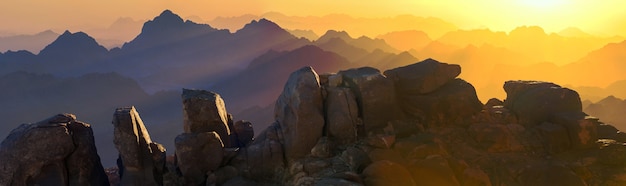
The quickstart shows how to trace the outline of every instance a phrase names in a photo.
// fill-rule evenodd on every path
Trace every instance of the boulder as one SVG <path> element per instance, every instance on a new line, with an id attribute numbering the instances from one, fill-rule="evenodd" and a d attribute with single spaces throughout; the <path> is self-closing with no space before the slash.
<path id="1" fill-rule="evenodd" d="M 424 94 L 432 92 L 454 79 L 461 73 L 461 69 L 460 65 L 443 63 L 430 58 L 414 64 L 385 71 L 383 75 L 394 81 L 396 89 L 399 94 Z"/>
<path id="2" fill-rule="evenodd" d="M 243 120 L 239 120 L 233 124 L 233 132 L 236 136 L 236 142 L 235 147 L 244 147 L 251 143 L 253 139 L 254 135 L 254 130 L 251 122 Z"/>
<path id="3" fill-rule="evenodd" d="M 317 143 L 318 139 L 322 136 L 325 123 L 323 113 L 323 102 L 321 90 L 317 73 L 310 67 L 304 67 L 292 73 L 284 87 L 283 91 L 276 102 L 275 109 L 275 118 L 280 126 L 284 140 L 280 140 L 283 145 L 286 159 L 296 159 L 301 158 L 308 154 L 313 146 Z"/>
<path id="4" fill-rule="evenodd" d="M 71 114 L 60 114 L 33 124 L 23 124 L 12 131 L 0 145 L 0 185 L 39 185 L 43 184 L 56 185 L 109 185 L 108 179 L 101 164 L 94 142 L 93 133 L 90 125 L 76 120 L 75 116 Z"/>
<path id="5" fill-rule="evenodd" d="M 503 105 L 516 115 L 518 120 L 518 123 L 526 126 L 529 125 L 533 126 L 538 125 L 546 121 L 555 114 L 565 112 L 574 113 L 578 113 L 582 112 L 582 105 L 578 93 L 568 88 L 563 88 L 558 85 L 549 82 L 529 81 L 507 81 L 504 85 L 504 89 L 507 94 L 507 97 Z"/>
<path id="6" fill-rule="evenodd" d="M 117 108 L 114 114 L 113 122 L 114 128 L 114 143 L 116 148 L 119 152 L 119 164 L 121 184 L 126 185 L 162 185 L 162 178 L 163 172 L 157 171 L 163 169 L 163 165 L 159 162 L 155 162 L 155 157 L 160 157 L 165 152 L 160 152 L 162 149 L 153 149 L 153 147 L 159 147 L 159 145 L 150 145 L 153 143 L 147 130 L 137 111 L 134 107 L 124 107 L 122 108 Z"/>
<path id="7" fill-rule="evenodd" d="M 329 87 L 326 89 L 327 97 L 325 101 L 327 130 L 328 136 L 332 138 L 340 145 L 347 145 L 353 143 L 357 140 L 357 126 L 362 124 L 358 115 L 359 111 L 356 98 L 349 88 L 337 87 Z"/>
<path id="8" fill-rule="evenodd" d="M 282 137 L 280 126 L 275 122 L 259 134 L 251 144 L 246 147 L 241 149 L 233 160 L 231 160 L 231 164 L 237 168 L 244 177 L 256 181 L 275 182 L 280 180 L 275 180 L 276 176 L 274 175 L 280 175 L 286 166 L 286 161 L 284 155 L 284 151 L 280 140 Z"/>
<path id="9" fill-rule="evenodd" d="M 183 101 L 183 108 L 184 130 L 187 133 L 195 133 L 210 132 L 214 131 L 219 134 L 225 145 L 229 146 L 229 136 L 231 132 L 228 126 L 228 114 L 223 100 L 219 94 L 204 90 L 183 89 L 182 97 Z"/>
<path id="10" fill-rule="evenodd" d="M 427 94 L 418 94 L 404 95 L 399 99 L 401 99 L 400 103 L 405 113 L 410 116 L 417 119 L 423 119 L 427 127 L 463 126 L 468 125 L 474 115 L 478 114 L 482 109 L 483 105 L 478 98 L 474 87 L 467 82 L 461 79 L 455 79 L 450 81 L 438 89 Z"/>
<path id="11" fill-rule="evenodd" d="M 186 184 L 191 185 L 197 185 L 203 183 L 206 179 L 207 174 L 216 171 L 220 166 L 222 162 L 224 154 L 223 149 L 224 146 L 218 133 L 214 132 L 203 132 L 201 133 L 184 133 L 177 136 L 175 140 L 176 154 L 178 166 L 185 180 Z"/>
<path id="12" fill-rule="evenodd" d="M 363 68 L 351 69 L 337 73 L 343 75 L 342 80 L 352 91 L 355 95 L 359 109 L 359 117 L 363 119 L 364 128 L 363 129 L 364 134 L 375 129 L 385 127 L 390 120 L 397 117 L 396 100 L 395 91 L 393 81 L 381 74 L 379 70 L 369 67 L 361 67 Z"/>

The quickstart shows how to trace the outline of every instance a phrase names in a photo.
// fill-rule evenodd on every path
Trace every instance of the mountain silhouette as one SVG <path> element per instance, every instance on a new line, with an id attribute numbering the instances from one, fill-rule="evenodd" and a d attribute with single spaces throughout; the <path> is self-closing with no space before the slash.
<path id="1" fill-rule="evenodd" d="M 307 45 L 294 50 L 278 52 L 276 51 L 269 51 L 253 60 L 245 70 L 213 87 L 212 90 L 222 93 L 229 106 L 230 111 L 237 112 L 249 107 L 258 106 L 264 106 L 273 102 L 282 90 L 283 82 L 286 80 L 291 72 L 305 66 L 310 66 L 315 68 L 319 74 L 331 72 L 350 67 L 350 62 L 343 57 L 335 53 L 323 50 L 317 46 Z"/>
<path id="2" fill-rule="evenodd" d="M 41 50 L 47 45 L 56 39 L 60 35 L 50 30 L 47 30 L 42 32 L 31 35 L 18 35 L 12 36 L 0 37 L 0 52 L 3 52 L 11 50 L 12 51 L 26 50 L 32 53 L 37 53 Z"/>
<path id="3" fill-rule="evenodd" d="M 0 94 L 0 102 L 11 107 L 1 110 L 0 117 L 4 118 L 5 123 L 0 126 L 0 136 L 5 137 L 12 129 L 23 123 L 32 122 L 32 117 L 45 117 L 63 112 L 72 112 L 80 115 L 83 121 L 88 122 L 92 125 L 97 140 L 96 144 L 104 164 L 108 166 L 114 165 L 117 152 L 111 142 L 113 138 L 113 127 L 110 123 L 113 109 L 125 105 L 132 105 L 141 106 L 142 116 L 148 128 L 160 131 L 159 134 L 167 138 L 156 137 L 152 138 L 160 138 L 168 148 L 173 148 L 173 141 L 164 139 L 172 139 L 177 132 L 172 134 L 173 131 L 181 131 L 177 126 L 178 118 L 182 117 L 181 106 L 179 99 L 180 93 L 176 91 L 162 92 L 150 95 L 143 91 L 136 81 L 115 73 L 93 74 L 88 74 L 78 77 L 60 78 L 47 74 L 36 74 L 24 72 L 16 72 L 0 76 L 0 88 L 4 90 Z"/>
<path id="4" fill-rule="evenodd" d="M 83 32 L 70 33 L 68 30 L 63 33 L 57 39 L 47 46 L 39 53 L 38 57 L 42 58 L 42 62 L 48 59 L 53 59 L 56 61 L 63 61 L 67 65 L 71 66 L 94 62 L 95 60 L 99 60 L 103 58 L 107 55 L 108 50 L 97 43 L 95 39 Z"/>
<path id="5" fill-rule="evenodd" d="M 387 34 L 377 36 L 377 38 L 383 39 L 387 43 L 391 46 L 399 50 L 403 51 L 407 51 L 413 49 L 419 50 L 429 44 L 432 40 L 425 32 L 416 30 L 408 30 L 404 31 L 397 31 L 386 33 Z"/>

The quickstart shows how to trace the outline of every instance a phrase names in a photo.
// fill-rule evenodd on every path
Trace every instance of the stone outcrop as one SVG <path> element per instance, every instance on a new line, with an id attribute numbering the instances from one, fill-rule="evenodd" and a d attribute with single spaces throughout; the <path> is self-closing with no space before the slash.
<path id="1" fill-rule="evenodd" d="M 186 184 L 193 185 L 198 185 L 205 182 L 207 176 L 216 171 L 220 166 L 224 157 L 224 146 L 220 137 L 216 132 L 203 132 L 201 133 L 185 133 L 177 136 L 175 140 L 177 163 L 178 161 L 178 168 L 185 179 Z"/>
<path id="2" fill-rule="evenodd" d="M 116 144 L 120 150 L 120 184 L 161 185 L 406 185 L 449 185 L 453 186 L 494 185 L 625 185 L 626 147 L 621 131 L 582 112 L 580 99 L 575 91 L 561 87 L 553 83 L 530 81 L 511 81 L 504 83 L 507 100 L 490 99 L 484 105 L 478 100 L 474 86 L 457 77 L 461 71 L 460 67 L 429 59 L 422 62 L 386 71 L 383 76 L 378 70 L 367 67 L 341 71 L 335 74 L 318 75 L 312 68 L 306 67 L 292 73 L 275 105 L 275 121 L 253 138 L 252 122 L 236 121 L 226 111 L 224 102 L 217 93 L 200 90 L 184 90 L 182 95 L 185 115 L 184 124 L 185 132 L 176 138 L 176 155 L 165 160 L 165 149 L 151 141 L 147 132 L 134 108 L 119 108 L 114 119 Z M 92 150 L 78 146 L 90 146 L 89 128 L 84 125 L 72 125 L 74 117 L 58 117 L 46 121 L 42 124 L 24 125 L 16 130 L 2 144 L 0 171 L 0 185 L 8 180 L 21 180 L 25 182 L 52 180 L 56 183 L 70 183 L 78 174 L 79 180 L 90 175 L 89 161 L 78 158 L 93 157 Z M 41 144 L 52 144 L 55 148 L 38 144 L 26 150 L 14 147 L 24 142 L 17 139 L 41 141 L 45 137 L 53 140 Z M 23 159 L 15 158 L 27 151 L 39 155 Z M 23 165 L 43 171 L 37 172 L 15 168 Z M 110 169 L 109 174 L 115 174 L 116 170 Z"/>
<path id="3" fill-rule="evenodd" d="M 182 100 L 183 98 L 183 109 L 184 129 L 185 133 L 217 132 L 222 138 L 223 143 L 230 147 L 229 137 L 227 139 L 231 132 L 228 125 L 228 114 L 223 100 L 220 95 L 213 92 L 202 90 L 183 89 Z"/>
<path id="4" fill-rule="evenodd" d="M 538 125 L 545 121 L 549 121 L 555 114 L 566 113 L 582 113 L 582 105 L 578 93 L 574 91 L 549 82 L 529 81 L 507 81 L 504 85 L 504 89 L 507 94 L 507 98 L 504 102 L 504 106 L 517 115 L 519 123 L 526 126 L 533 126 Z"/>
<path id="5" fill-rule="evenodd" d="M 342 77 L 344 84 L 351 89 L 357 100 L 359 115 L 363 122 L 363 128 L 360 135 L 364 136 L 371 130 L 382 128 L 386 126 L 388 121 L 398 116 L 396 108 L 396 96 L 393 81 L 381 74 L 379 70 L 369 67 L 361 67 L 363 68 L 351 69 L 338 72 Z"/>
<path id="6" fill-rule="evenodd" d="M 254 130 L 251 122 L 243 120 L 239 120 L 233 124 L 233 131 L 235 138 L 232 138 L 231 143 L 232 144 L 236 147 L 244 147 L 251 143 L 254 138 Z"/>
<path id="7" fill-rule="evenodd" d="M 326 118 L 327 127 L 326 131 L 329 137 L 334 138 L 337 143 L 344 145 L 350 144 L 356 142 L 357 138 L 357 131 L 362 122 L 358 115 L 359 113 L 358 106 L 356 100 L 356 98 L 349 88 L 337 87 L 332 87 L 330 86 L 325 89 L 327 95 L 325 100 L 326 112 L 325 114 Z"/>
<path id="8" fill-rule="evenodd" d="M 483 104 L 478 100 L 475 89 L 472 85 L 461 79 L 455 79 L 461 72 L 461 66 L 442 63 L 432 59 L 428 59 L 418 63 L 385 71 L 384 74 L 394 81 L 399 102 L 406 115 L 412 118 L 423 120 L 427 126 L 440 126 L 444 127 L 452 125 L 468 125 L 467 119 L 481 111 Z"/>
<path id="9" fill-rule="evenodd" d="M 311 149 L 322 135 L 324 127 L 324 118 L 322 94 L 318 74 L 310 67 L 306 67 L 293 72 L 286 83 L 283 92 L 276 101 L 275 110 L 275 118 L 280 126 L 284 139 L 281 139 L 284 149 L 285 155 L 287 159 L 295 159 L 302 158 L 309 153 Z"/>
<path id="10" fill-rule="evenodd" d="M 426 59 L 424 61 L 410 65 L 385 71 L 384 73 L 389 79 L 393 80 L 396 87 L 399 92 L 411 94 L 426 94 L 435 91 L 450 81 L 456 78 L 461 72 L 461 67 L 458 65 L 443 63 L 437 61 L 433 59 Z"/>
<path id="11" fill-rule="evenodd" d="M 152 141 L 146 128 L 138 113 L 134 107 L 124 107 L 116 109 L 113 119 L 114 131 L 114 143 L 119 152 L 118 165 L 120 176 L 120 181 L 121 185 L 163 185 L 163 175 L 165 170 L 165 157 L 166 159 L 165 149 L 162 145 Z"/>
<path id="12" fill-rule="evenodd" d="M 23 124 L 13 130 L 0 146 L 0 185 L 109 185 L 108 179 L 101 164 L 94 142 L 93 132 L 90 125 L 77 120 L 75 116 L 70 114 L 60 114 L 45 120 L 31 124 Z"/>

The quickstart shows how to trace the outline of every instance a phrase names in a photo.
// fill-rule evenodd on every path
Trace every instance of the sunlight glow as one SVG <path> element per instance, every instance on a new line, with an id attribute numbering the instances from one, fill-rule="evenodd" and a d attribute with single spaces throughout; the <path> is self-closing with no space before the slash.
<path id="1" fill-rule="evenodd" d="M 568 2 L 565 0 L 519 0 L 519 3 L 526 6 L 533 8 L 548 9 L 557 8 L 562 5 L 564 5 Z"/>

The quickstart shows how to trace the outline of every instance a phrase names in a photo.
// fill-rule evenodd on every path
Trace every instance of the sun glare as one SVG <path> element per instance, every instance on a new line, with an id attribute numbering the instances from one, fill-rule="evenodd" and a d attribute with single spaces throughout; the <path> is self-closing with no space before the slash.
<path id="1" fill-rule="evenodd" d="M 566 4 L 566 0 L 519 0 L 519 3 L 526 6 L 534 8 L 546 9 L 557 8 L 562 5 Z"/>

